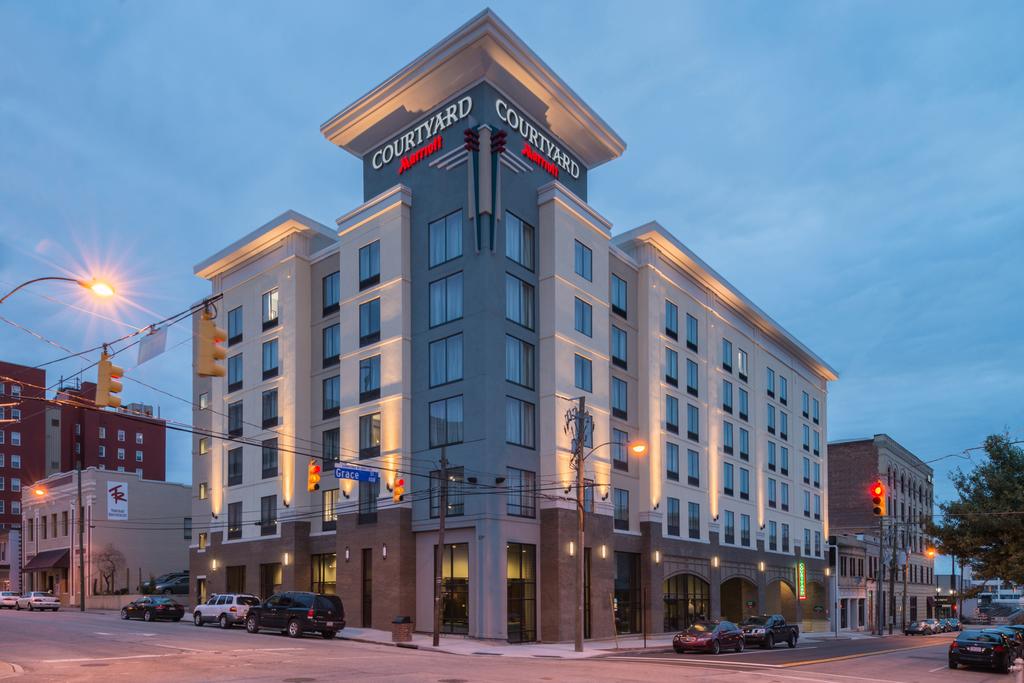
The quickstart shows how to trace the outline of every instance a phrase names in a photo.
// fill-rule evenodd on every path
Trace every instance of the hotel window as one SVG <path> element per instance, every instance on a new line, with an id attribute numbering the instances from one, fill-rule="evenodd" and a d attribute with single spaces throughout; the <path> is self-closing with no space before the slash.
<path id="1" fill-rule="evenodd" d="M 461 333 L 429 343 L 429 366 L 430 386 L 435 387 L 463 379 L 463 337 Z"/>
<path id="2" fill-rule="evenodd" d="M 693 396 L 699 396 L 699 391 L 698 367 L 697 363 L 687 358 L 687 393 Z"/>
<path id="3" fill-rule="evenodd" d="M 535 476 L 534 472 L 516 468 L 507 467 L 507 485 L 508 489 L 507 506 L 507 514 L 510 516 L 532 518 L 536 517 L 536 497 Z"/>
<path id="4" fill-rule="evenodd" d="M 746 389 L 741 388 L 738 390 L 739 396 L 739 416 L 741 420 L 749 420 L 749 395 Z"/>
<path id="5" fill-rule="evenodd" d="M 574 369 L 575 387 L 588 392 L 592 392 L 592 364 L 591 360 L 582 356 L 575 354 Z"/>
<path id="6" fill-rule="evenodd" d="M 242 484 L 243 480 L 243 448 L 239 447 L 228 451 L 228 486 L 234 486 Z"/>
<path id="7" fill-rule="evenodd" d="M 734 451 L 734 438 L 733 425 L 727 421 L 723 421 L 722 425 L 723 439 L 723 451 L 727 454 L 732 454 Z"/>
<path id="8" fill-rule="evenodd" d="M 263 330 L 269 329 L 277 325 L 279 320 L 279 297 L 278 290 L 275 288 L 262 295 L 262 322 Z"/>
<path id="9" fill-rule="evenodd" d="M 265 380 L 275 377 L 279 374 L 278 345 L 278 339 L 274 339 L 262 343 L 262 377 Z"/>
<path id="10" fill-rule="evenodd" d="M 821 520 L 821 499 L 820 495 L 815 494 L 813 498 L 814 498 L 814 520 Z"/>
<path id="11" fill-rule="evenodd" d="M 627 409 L 627 385 L 625 381 L 613 376 L 611 384 L 611 397 L 612 413 L 614 417 L 621 419 L 627 419 L 628 410 Z"/>
<path id="12" fill-rule="evenodd" d="M 627 318 L 627 282 L 613 274 L 611 277 L 611 308 L 612 312 L 624 318 Z"/>
<path id="13" fill-rule="evenodd" d="M 628 471 L 630 468 L 630 463 L 627 446 L 630 440 L 630 435 L 625 432 L 621 429 L 611 429 L 611 466 L 618 470 Z"/>
<path id="14" fill-rule="evenodd" d="M 322 367 L 325 368 L 336 365 L 340 362 L 340 324 L 336 323 L 326 327 L 322 331 L 323 346 L 322 353 Z"/>
<path id="15" fill-rule="evenodd" d="M 821 556 L 821 533 L 818 531 L 814 531 L 814 556 Z"/>
<path id="16" fill-rule="evenodd" d="M 750 516 L 746 514 L 741 514 L 740 542 L 742 546 L 749 547 L 751 542 L 750 531 Z"/>
<path id="17" fill-rule="evenodd" d="M 321 525 L 322 531 L 331 531 L 336 530 L 338 514 L 337 509 L 339 490 L 337 487 L 332 489 L 326 489 L 321 491 Z"/>
<path id="18" fill-rule="evenodd" d="M 506 256 L 515 262 L 532 271 L 534 267 L 534 228 L 510 212 L 506 212 Z"/>
<path id="19" fill-rule="evenodd" d="M 802 458 L 803 474 L 803 482 L 806 484 L 810 484 L 810 460 L 806 457 Z"/>
<path id="20" fill-rule="evenodd" d="M 207 482 L 200 482 L 198 490 L 198 498 L 201 500 L 206 500 L 208 497 L 208 486 Z"/>
<path id="21" fill-rule="evenodd" d="M 788 440 L 788 414 L 784 411 L 779 410 L 779 415 L 780 419 L 779 426 L 779 434 L 780 438 L 784 440 Z"/>
<path id="22" fill-rule="evenodd" d="M 98 434 L 100 439 L 105 439 L 106 437 L 106 429 L 103 425 L 98 428 Z M 2 409 L 0 409 L 0 417 L 2 417 Z"/>
<path id="23" fill-rule="evenodd" d="M 614 491 L 614 529 L 628 531 L 630 527 L 629 520 L 629 490 L 621 489 L 616 488 Z"/>
<path id="24" fill-rule="evenodd" d="M 261 536 L 274 535 L 277 531 L 277 495 L 262 496 L 260 508 L 261 512 L 260 521 L 260 526 Z"/>
<path id="25" fill-rule="evenodd" d="M 770 367 L 766 369 L 766 391 L 768 396 L 773 397 L 775 396 L 775 371 Z"/>
<path id="26" fill-rule="evenodd" d="M 0 476 L 0 491 L 4 491 L 5 489 L 5 481 L 4 477 Z"/>
<path id="27" fill-rule="evenodd" d="M 429 258 L 429 267 L 433 267 L 458 257 L 462 255 L 462 243 L 463 239 L 462 222 L 462 214 L 460 210 L 428 224 Z"/>
<path id="28" fill-rule="evenodd" d="M 377 517 L 378 501 L 380 490 L 380 481 L 374 482 L 365 481 L 358 484 L 359 489 L 357 524 L 371 524 L 377 522 Z"/>
<path id="29" fill-rule="evenodd" d="M 228 525 L 227 536 L 229 540 L 240 539 L 242 536 L 242 502 L 236 502 L 228 504 Z"/>
<path id="30" fill-rule="evenodd" d="M 507 395 L 506 400 L 506 441 L 511 444 L 531 448 L 535 446 L 535 405 Z"/>
<path id="31" fill-rule="evenodd" d="M 723 379 L 722 384 L 722 407 L 725 412 L 729 413 L 733 413 L 733 386 L 731 382 Z"/>
<path id="32" fill-rule="evenodd" d="M 803 504 L 804 510 L 803 512 L 804 516 L 809 518 L 811 515 L 811 497 L 809 491 L 803 491 Z"/>
<path id="33" fill-rule="evenodd" d="M 21 492 L 21 482 L 20 478 L 16 477 L 11 477 L 11 492 Z"/>
<path id="34" fill-rule="evenodd" d="M 814 429 L 813 436 L 813 451 L 814 455 L 820 455 L 820 432 Z"/>
<path id="35" fill-rule="evenodd" d="M 813 486 L 820 488 L 820 484 L 821 464 L 816 462 L 813 466 Z"/>
<path id="36" fill-rule="evenodd" d="M 788 475 L 789 471 L 789 449 L 784 446 L 780 448 L 781 452 L 781 465 L 780 470 L 782 475 Z"/>
<path id="37" fill-rule="evenodd" d="M 810 429 L 808 425 L 802 425 L 802 446 L 805 451 L 810 451 Z"/>
<path id="38" fill-rule="evenodd" d="M 360 416 L 359 421 L 359 458 L 362 459 L 372 458 L 380 455 L 381 437 L 381 416 L 379 412 Z M 325 438 L 327 434 L 325 431 Z"/>
<path id="39" fill-rule="evenodd" d="M 506 336 L 506 380 L 513 383 L 530 389 L 534 389 L 534 345 L 512 336 Z"/>
<path id="40" fill-rule="evenodd" d="M 733 464 L 727 462 L 723 464 L 723 491 L 725 495 L 732 496 L 734 495 L 734 471 L 735 469 Z"/>
<path id="41" fill-rule="evenodd" d="M 430 326 L 433 327 L 463 318 L 463 272 L 458 272 L 429 284 L 430 314 Z"/>
<path id="42" fill-rule="evenodd" d="M 785 511 L 789 511 L 789 484 L 783 481 L 780 485 L 780 504 L 781 510 Z"/>
<path id="43" fill-rule="evenodd" d="M 144 440 L 143 434 L 140 432 L 136 432 L 135 439 L 136 440 L 136 444 L 140 445 L 143 444 Z"/>
<path id="44" fill-rule="evenodd" d="M 679 383 L 678 374 L 678 354 L 675 350 L 665 347 L 665 379 L 666 383 L 677 388 Z"/>
<path id="45" fill-rule="evenodd" d="M 749 431 L 743 428 L 739 428 L 739 437 L 740 442 L 739 447 L 739 455 L 742 460 L 749 460 L 750 455 L 749 444 Z"/>
<path id="46" fill-rule="evenodd" d="M 686 483 L 692 486 L 700 486 L 700 454 L 691 449 L 686 449 Z"/>
<path id="47" fill-rule="evenodd" d="M 671 536 L 680 536 L 680 501 L 676 498 L 669 497 L 667 500 L 667 533 Z"/>
<path id="48" fill-rule="evenodd" d="M 208 449 L 207 438 L 201 438 L 199 442 L 200 450 L 200 454 L 205 454 Z M 104 445 L 98 445 L 98 458 L 105 458 L 106 454 L 105 447 Z M 2 466 L 2 459 L 0 459 L 0 466 Z"/>
<path id="49" fill-rule="evenodd" d="M 359 345 L 360 347 L 375 343 L 380 340 L 380 299 L 378 298 L 364 303 L 359 306 Z"/>
<path id="50" fill-rule="evenodd" d="M 809 410 L 809 406 L 810 402 L 808 392 L 802 392 L 801 409 L 802 407 L 802 416 L 806 419 L 810 417 Z"/>
<path id="51" fill-rule="evenodd" d="M 321 438 L 321 451 L 324 463 L 330 466 L 340 459 L 340 428 L 334 428 L 323 431 Z"/>
<path id="52" fill-rule="evenodd" d="M 804 528 L 804 540 L 803 553 L 805 556 L 809 556 L 811 551 L 810 529 Z"/>
<path id="53" fill-rule="evenodd" d="M 592 306 L 588 303 L 578 298 L 575 298 L 574 311 L 574 322 L 575 330 L 589 337 L 592 337 Z"/>
<path id="54" fill-rule="evenodd" d="M 613 325 L 611 331 L 611 351 L 612 363 L 617 366 L 623 368 L 627 368 L 627 333 L 623 330 Z"/>
<path id="55" fill-rule="evenodd" d="M 381 391 L 381 355 L 377 355 L 367 358 L 361 359 L 359 363 L 359 403 L 379 399 Z"/>
<path id="56" fill-rule="evenodd" d="M 678 306 L 667 300 L 665 302 L 665 335 L 672 339 L 678 339 L 678 326 L 679 322 L 678 317 L 679 311 Z"/>
<path id="57" fill-rule="evenodd" d="M 777 550 L 778 542 L 778 532 L 777 523 L 774 521 L 769 521 L 769 550 L 773 551 Z"/>
<path id="58" fill-rule="evenodd" d="M 687 348 L 693 351 L 698 351 L 698 322 L 696 318 L 688 314 L 686 315 L 687 331 L 687 340 L 686 342 Z"/>
<path id="59" fill-rule="evenodd" d="M 461 443 L 463 439 L 463 397 L 459 395 L 429 403 L 429 441 L 431 448 L 450 444 Z"/>
<path id="60" fill-rule="evenodd" d="M 21 469 L 21 456 L 18 454 L 12 454 L 10 457 L 10 467 L 13 469 Z"/>
<path id="61" fill-rule="evenodd" d="M 779 375 L 779 402 L 786 406 L 788 399 L 788 381 L 786 377 Z"/>
<path id="62" fill-rule="evenodd" d="M 668 394 L 665 398 L 666 430 L 674 434 L 679 434 L 679 403 L 677 398 Z"/>
<path id="63" fill-rule="evenodd" d="M 728 510 L 724 512 L 725 516 L 724 543 L 735 544 L 735 516 L 733 512 Z"/>
<path id="64" fill-rule="evenodd" d="M 144 455 L 143 451 L 139 450 L 138 449 L 135 453 L 135 458 L 136 462 L 142 462 L 144 457 Z"/>
<path id="65" fill-rule="evenodd" d="M 243 404 L 241 400 L 228 405 L 228 430 L 229 436 L 240 436 L 243 431 Z"/>
<path id="66" fill-rule="evenodd" d="M 677 444 L 670 442 L 666 442 L 666 476 L 668 480 L 679 481 L 680 475 L 679 452 L 679 448 Z"/>
<path id="67" fill-rule="evenodd" d="M 506 318 L 528 329 L 534 329 L 534 287 L 529 284 L 510 274 L 506 274 Z"/>
<path id="68" fill-rule="evenodd" d="M 228 385 L 227 389 L 229 393 L 239 390 L 243 387 L 243 355 L 240 353 L 228 358 L 227 367 L 227 377 Z"/>
<path id="69" fill-rule="evenodd" d="M 227 318 L 227 332 L 228 336 L 227 345 L 231 346 L 242 341 L 243 337 L 243 307 L 239 306 L 228 311 Z"/>
<path id="70" fill-rule="evenodd" d="M 689 502 L 688 505 L 688 534 L 690 539 L 700 539 L 700 508 L 699 503 Z"/>
<path id="71" fill-rule="evenodd" d="M 275 477 L 279 474 L 278 463 L 278 440 L 275 438 L 262 441 L 261 448 L 261 478 L 266 479 Z M 326 466 L 329 461 L 324 458 L 324 463 Z"/>
<path id="72" fill-rule="evenodd" d="M 768 506 L 771 508 L 777 508 L 777 484 L 776 480 L 772 478 L 767 478 L 767 492 Z"/>
<path id="73" fill-rule="evenodd" d="M 780 525 L 782 530 L 781 538 L 782 542 L 781 547 L 782 552 L 789 552 L 790 546 L 790 541 L 789 524 L 784 523 Z"/>
<path id="74" fill-rule="evenodd" d="M 739 470 L 740 474 L 739 481 L 740 498 L 748 501 L 750 497 L 749 482 L 749 470 L 741 467 Z"/>
<path id="75" fill-rule="evenodd" d="M 447 470 L 448 476 L 446 500 L 447 504 L 446 516 L 460 516 L 464 514 L 464 494 L 463 490 L 464 474 L 464 467 L 452 467 Z M 438 469 L 430 472 L 430 517 L 435 518 L 439 517 L 441 485 L 441 473 Z"/>
<path id="76" fill-rule="evenodd" d="M 574 272 L 587 280 L 592 282 L 592 250 L 577 240 L 574 240 Z"/>
<path id="77" fill-rule="evenodd" d="M 769 403 L 766 407 L 766 417 L 767 431 L 771 434 L 776 434 L 776 428 L 775 409 L 773 405 Z"/>
<path id="78" fill-rule="evenodd" d="M 815 424 L 819 424 L 819 409 L 820 405 L 818 399 L 814 398 L 812 402 L 813 409 L 812 416 L 812 420 Z"/>
<path id="79" fill-rule="evenodd" d="M 323 419 L 327 419 L 337 416 L 340 410 L 340 376 L 332 376 L 322 380 L 322 415 Z"/>
<path id="80" fill-rule="evenodd" d="M 364 246 L 359 249 L 359 289 L 362 290 L 373 286 L 379 284 L 380 280 L 380 241 L 378 240 Z"/>
<path id="81" fill-rule="evenodd" d="M 687 416 L 688 420 L 687 429 L 687 435 L 690 440 L 699 441 L 699 411 L 698 407 L 688 403 L 687 410 Z"/>
<path id="82" fill-rule="evenodd" d="M 338 311 L 340 307 L 340 273 L 336 271 L 322 278 L 322 315 L 329 315 Z"/>
<path id="83" fill-rule="evenodd" d="M 731 373 L 733 368 L 733 347 L 731 341 L 723 337 L 722 342 L 722 369 Z"/>
<path id="84" fill-rule="evenodd" d="M 737 354 L 738 376 L 741 381 L 747 381 L 748 377 L 748 356 L 747 352 L 741 349 L 737 349 Z"/>

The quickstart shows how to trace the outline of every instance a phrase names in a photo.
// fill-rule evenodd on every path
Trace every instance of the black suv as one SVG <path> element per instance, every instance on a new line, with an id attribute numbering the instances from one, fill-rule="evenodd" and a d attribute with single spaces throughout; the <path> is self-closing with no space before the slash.
<path id="1" fill-rule="evenodd" d="M 334 595 L 324 595 L 308 592 L 289 591 L 275 594 L 259 605 L 250 607 L 246 620 L 246 628 L 249 633 L 258 633 L 261 628 L 278 629 L 296 638 L 307 632 L 319 632 L 325 640 L 334 638 L 337 631 L 345 628 L 345 614 L 341 599 Z"/>

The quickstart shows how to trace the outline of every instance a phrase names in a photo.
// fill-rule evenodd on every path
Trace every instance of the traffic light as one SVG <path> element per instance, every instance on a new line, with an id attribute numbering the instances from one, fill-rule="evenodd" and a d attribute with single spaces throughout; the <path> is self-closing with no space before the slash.
<path id="1" fill-rule="evenodd" d="M 311 492 L 319 490 L 320 486 L 319 485 L 321 468 L 317 460 L 311 459 L 308 465 L 307 486 L 307 490 Z"/>
<path id="2" fill-rule="evenodd" d="M 499 130 L 492 136 L 492 149 L 495 153 L 500 154 L 504 152 L 506 148 L 507 133 L 503 130 Z"/>
<path id="3" fill-rule="evenodd" d="M 199 347 L 197 355 L 197 375 L 207 377 L 220 377 L 226 375 L 226 369 L 217 362 L 226 359 L 226 350 L 220 345 L 228 338 L 225 330 L 216 326 L 214 322 L 214 315 L 211 311 L 203 310 L 199 321 L 198 340 Z"/>
<path id="4" fill-rule="evenodd" d="M 98 366 L 98 376 L 95 403 L 97 407 L 118 407 L 122 404 L 120 397 L 113 395 L 120 393 L 123 387 L 120 381 L 124 374 L 124 370 L 112 363 L 108 354 L 103 350 Z"/>
<path id="5" fill-rule="evenodd" d="M 479 151 L 479 132 L 474 129 L 466 129 L 464 132 L 465 149 L 468 151 Z"/>
<path id="6" fill-rule="evenodd" d="M 395 480 L 393 490 L 393 502 L 397 503 L 401 501 L 405 491 L 404 479 L 400 478 Z"/>
<path id="7" fill-rule="evenodd" d="M 873 511 L 873 515 L 881 517 L 886 516 L 887 512 L 886 497 L 886 486 L 879 480 L 872 485 L 870 491 L 872 497 Z"/>

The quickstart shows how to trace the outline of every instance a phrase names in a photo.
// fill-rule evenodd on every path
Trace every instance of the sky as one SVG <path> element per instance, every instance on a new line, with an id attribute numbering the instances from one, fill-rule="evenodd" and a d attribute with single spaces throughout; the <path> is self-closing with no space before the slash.
<path id="1" fill-rule="evenodd" d="M 831 440 L 887 433 L 926 461 L 976 446 L 990 433 L 1024 434 L 1020 255 L 1024 249 L 1024 5 L 1018 2 L 517 2 L 494 2 L 490 7 L 627 141 L 626 153 L 590 175 L 589 201 L 619 232 L 656 219 L 841 374 L 829 388 L 828 433 Z M 322 138 L 318 126 L 484 8 L 476 2 L 64 2 L 0 0 L 0 290 L 39 275 L 108 275 L 118 283 L 118 301 L 99 305 L 83 290 L 60 283 L 38 284 L 2 304 L 0 315 L 76 352 L 184 310 L 210 290 L 191 273 L 194 264 L 289 208 L 327 224 L 361 203 L 360 163 Z M 188 327 L 171 328 L 168 353 L 141 366 L 126 358 L 127 375 L 160 390 L 126 381 L 125 400 L 153 403 L 165 417 L 189 421 L 190 367 Z M 67 353 L 0 320 L 0 358 L 35 366 Z M 189 440 L 169 434 L 169 479 L 190 480 Z M 953 495 L 947 472 L 967 458 L 936 461 L 936 498 Z M 48 366 L 50 384 L 86 365 L 75 358 Z"/>

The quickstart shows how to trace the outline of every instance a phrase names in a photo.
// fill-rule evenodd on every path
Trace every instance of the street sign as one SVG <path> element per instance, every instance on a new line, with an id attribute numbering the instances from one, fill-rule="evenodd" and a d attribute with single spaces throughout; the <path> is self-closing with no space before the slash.
<path id="1" fill-rule="evenodd" d="M 380 474 L 376 471 L 340 466 L 335 466 L 334 471 L 335 477 L 339 479 L 344 479 L 354 481 L 376 483 L 380 481 Z"/>
<path id="2" fill-rule="evenodd" d="M 806 569 L 804 561 L 800 561 L 797 565 L 797 594 L 799 600 L 807 600 L 806 587 Z"/>

